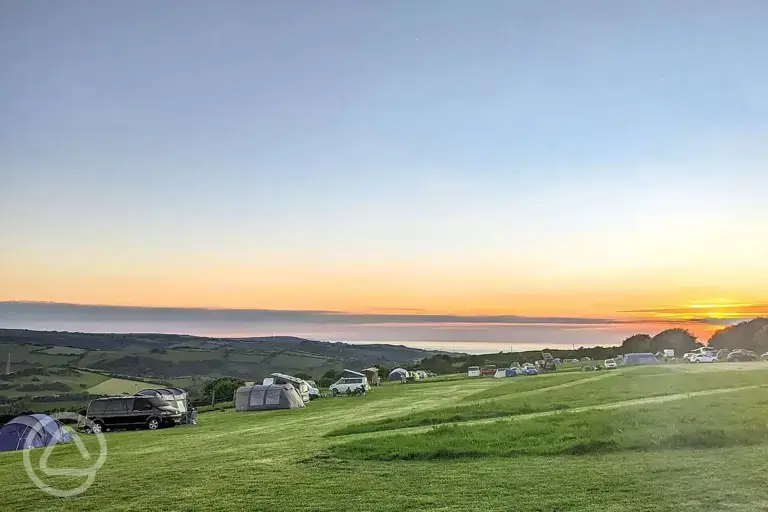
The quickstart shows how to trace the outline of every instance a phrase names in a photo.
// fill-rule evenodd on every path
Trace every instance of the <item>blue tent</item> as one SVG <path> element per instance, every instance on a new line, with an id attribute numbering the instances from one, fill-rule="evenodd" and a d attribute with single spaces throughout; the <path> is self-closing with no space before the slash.
<path id="1" fill-rule="evenodd" d="M 25 445 L 34 448 L 44 447 L 58 443 L 64 443 L 72 441 L 72 436 L 56 419 L 44 414 L 34 414 L 16 417 L 0 429 L 0 451 L 12 451 L 24 449 Z"/>
<path id="2" fill-rule="evenodd" d="M 512 377 L 520 375 L 521 371 L 517 368 L 512 367 L 514 368 L 508 368 L 505 370 L 506 374 L 506 377 Z"/>

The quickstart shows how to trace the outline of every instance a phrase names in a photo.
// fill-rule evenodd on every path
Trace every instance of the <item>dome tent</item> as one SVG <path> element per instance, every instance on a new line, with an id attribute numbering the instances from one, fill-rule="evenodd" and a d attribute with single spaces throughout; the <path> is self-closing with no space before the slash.
<path id="1" fill-rule="evenodd" d="M 407 370 L 400 368 L 396 368 L 390 372 L 388 377 L 388 381 L 393 382 L 405 382 L 407 378 L 408 374 Z"/>
<path id="2" fill-rule="evenodd" d="M 36 448 L 53 445 L 59 443 L 66 443 L 72 441 L 72 435 L 54 418 L 44 414 L 34 414 L 16 417 L 0 429 L 0 451 L 13 451 L 28 448 Z"/>
<path id="3" fill-rule="evenodd" d="M 235 406 L 235 411 L 248 411 L 297 408 L 306 407 L 302 398 L 291 384 L 256 384 L 249 386 L 244 386 L 237 389 L 234 396 Z"/>

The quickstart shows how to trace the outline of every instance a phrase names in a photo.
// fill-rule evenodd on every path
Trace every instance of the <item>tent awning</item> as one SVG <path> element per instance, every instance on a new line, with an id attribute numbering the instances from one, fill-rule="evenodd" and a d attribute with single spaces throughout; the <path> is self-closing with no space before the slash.
<path id="1" fill-rule="evenodd" d="M 352 374 L 356 376 L 362 377 L 366 377 L 367 376 L 363 373 L 347 369 L 344 369 L 343 372 Z"/>
<path id="2" fill-rule="evenodd" d="M 301 379 L 290 375 L 279 373 L 271 373 L 270 376 L 290 382 L 298 384 L 305 382 Z"/>

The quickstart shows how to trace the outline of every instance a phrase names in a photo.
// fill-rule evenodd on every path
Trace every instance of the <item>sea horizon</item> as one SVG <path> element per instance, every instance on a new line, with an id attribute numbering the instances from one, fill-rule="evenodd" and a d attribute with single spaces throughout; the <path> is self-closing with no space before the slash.
<path id="1" fill-rule="evenodd" d="M 290 336 L 320 341 L 356 344 L 379 344 L 402 345 L 414 348 L 461 353 L 484 353 L 550 349 L 554 350 L 598 346 L 618 346 L 626 337 L 639 332 L 654 334 L 674 325 L 668 324 L 625 322 L 612 319 L 524 317 L 505 315 L 485 316 L 403 314 L 368 314 L 316 311 L 289 311 L 242 309 L 170 308 L 84 305 L 43 302 L 0 301 L 0 328 L 95 333 L 148 333 L 230 338 Z"/>

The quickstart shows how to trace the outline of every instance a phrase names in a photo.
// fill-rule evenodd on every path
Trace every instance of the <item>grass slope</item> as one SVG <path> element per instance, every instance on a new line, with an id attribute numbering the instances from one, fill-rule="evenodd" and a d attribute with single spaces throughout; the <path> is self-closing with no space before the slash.
<path id="1" fill-rule="evenodd" d="M 93 486 L 84 494 L 72 499 L 55 499 L 40 493 L 26 477 L 20 453 L 0 454 L 0 509 L 29 511 L 132 510 L 383 511 L 514 509 L 536 511 L 675 511 L 764 510 L 768 505 L 768 486 L 764 486 L 768 416 L 763 388 L 656 403 L 641 403 L 607 411 L 554 412 L 551 417 L 502 422 L 491 419 L 490 423 L 431 428 L 425 433 L 352 434 L 333 438 L 325 434 L 350 424 L 418 414 L 440 415 L 467 397 L 506 388 L 510 393 L 476 403 L 511 400 L 518 393 L 527 393 L 545 404 L 571 400 L 576 389 L 602 390 L 584 396 L 583 407 L 608 405 L 612 388 L 630 389 L 625 380 L 637 379 L 652 394 L 659 392 L 645 370 L 621 369 L 614 376 L 541 392 L 487 379 L 458 379 L 424 385 L 386 385 L 362 397 L 317 400 L 304 409 L 258 413 L 214 412 L 203 414 L 197 427 L 106 434 L 110 453 Z M 753 385 L 768 385 L 768 368 L 756 362 L 753 371 L 667 369 L 655 378 L 678 377 L 667 381 L 666 395 L 744 386 L 745 379 Z M 57 446 L 47 463 L 52 467 L 88 465 L 75 445 Z M 81 481 L 62 477 L 44 477 L 47 483 L 76 485 Z M 639 392 L 619 393 L 613 400 L 643 395 Z M 95 439 L 85 436 L 85 444 L 95 454 Z M 558 381 L 544 376 L 537 382 L 545 386 Z M 40 450 L 31 452 L 33 460 L 40 457 Z"/>

